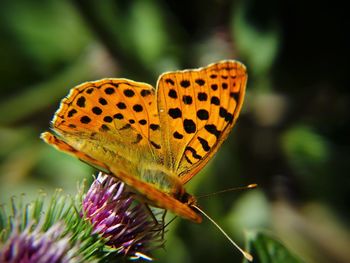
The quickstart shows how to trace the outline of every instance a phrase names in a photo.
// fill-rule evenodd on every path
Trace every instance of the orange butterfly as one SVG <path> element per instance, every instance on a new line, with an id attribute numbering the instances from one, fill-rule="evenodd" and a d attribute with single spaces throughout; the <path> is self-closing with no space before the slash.
<path id="1" fill-rule="evenodd" d="M 164 73 L 159 77 L 156 89 L 148 84 L 120 78 L 113 78 L 84 83 L 72 89 L 67 97 L 62 100 L 61 104 L 52 121 L 52 132 L 44 132 L 40 137 L 47 143 L 113 175 L 131 187 L 149 204 L 171 211 L 184 218 L 199 223 L 203 220 L 195 208 L 196 199 L 185 191 L 184 186 L 211 159 L 234 126 L 242 107 L 247 79 L 246 67 L 235 60 L 219 61 L 204 68 Z"/>

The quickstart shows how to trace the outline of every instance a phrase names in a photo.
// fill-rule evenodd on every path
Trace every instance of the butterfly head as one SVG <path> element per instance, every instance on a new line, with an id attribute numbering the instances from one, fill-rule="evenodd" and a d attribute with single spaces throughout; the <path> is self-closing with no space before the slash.
<path id="1" fill-rule="evenodd" d="M 190 194 L 185 191 L 181 194 L 182 195 L 178 197 L 178 200 L 183 203 L 188 205 L 190 207 L 194 206 L 192 205 L 197 205 L 197 200 L 194 196 Z"/>

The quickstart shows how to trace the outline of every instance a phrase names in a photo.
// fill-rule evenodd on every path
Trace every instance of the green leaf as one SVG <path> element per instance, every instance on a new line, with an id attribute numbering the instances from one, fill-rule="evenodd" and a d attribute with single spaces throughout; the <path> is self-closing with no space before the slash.
<path id="1" fill-rule="evenodd" d="M 253 262 L 256 263 L 260 262 L 263 263 L 300 263 L 304 261 L 299 258 L 287 249 L 280 241 L 266 233 L 253 231 L 248 233 L 248 247 L 250 252 L 254 258 Z M 244 263 L 248 263 L 248 261 L 244 259 Z"/>

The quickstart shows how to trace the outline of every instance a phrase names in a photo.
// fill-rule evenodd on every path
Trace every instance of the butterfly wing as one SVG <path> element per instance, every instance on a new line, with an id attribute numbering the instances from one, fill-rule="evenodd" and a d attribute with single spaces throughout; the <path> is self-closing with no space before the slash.
<path id="1" fill-rule="evenodd" d="M 242 105 L 247 75 L 243 65 L 235 61 L 223 61 L 201 69 L 172 72 L 161 75 L 157 85 L 157 96 L 153 87 L 147 84 L 124 79 L 106 79 L 82 84 L 71 90 L 70 94 L 63 100 L 52 122 L 52 132 L 44 132 L 41 137 L 48 143 L 63 151 L 73 155 L 86 162 L 116 176 L 145 196 L 150 203 L 172 211 L 181 216 L 198 223 L 202 219 L 189 205 L 178 200 L 176 196 L 171 194 L 173 190 L 182 190 L 182 186 L 206 164 L 227 136 L 239 114 Z M 161 171 L 153 175 L 156 183 L 149 182 L 147 178 L 140 178 L 141 173 L 148 170 Z"/>
<path id="2" fill-rule="evenodd" d="M 71 90 L 70 94 L 63 100 L 52 122 L 53 133 L 47 132 L 43 133 L 41 137 L 48 143 L 60 150 L 75 156 L 85 162 L 117 177 L 143 195 L 145 201 L 173 212 L 183 217 L 198 223 L 201 222 L 201 217 L 187 205 L 183 203 L 149 183 L 144 178 L 140 178 L 141 170 L 154 169 L 162 169 L 162 152 L 159 121 L 156 104 L 154 88 L 148 84 L 135 82 L 124 79 L 104 79 L 99 81 L 84 83 Z"/>
<path id="3" fill-rule="evenodd" d="M 43 132 L 40 137 L 47 143 L 53 146 L 57 149 L 75 157 L 76 157 L 80 160 L 89 164 L 94 167 L 95 167 L 99 170 L 103 171 L 106 173 L 110 173 L 109 169 L 107 165 L 93 158 L 87 154 L 80 152 L 50 132 Z"/>
<path id="4" fill-rule="evenodd" d="M 100 170 L 116 175 L 125 183 L 138 191 L 142 196 L 143 201 L 155 206 L 160 207 L 164 209 L 169 210 L 178 215 L 182 217 L 197 223 L 201 223 L 202 219 L 193 209 L 186 204 L 188 203 L 183 203 L 168 194 L 163 192 L 155 187 L 150 186 L 147 182 L 144 182 L 133 175 L 128 174 L 120 171 L 117 166 L 112 166 L 110 167 L 103 163 L 93 158 L 88 155 L 83 153 L 76 150 L 68 144 L 58 138 L 52 134 L 48 132 L 44 132 L 41 137 L 48 143 L 51 144 L 56 148 L 69 154 L 73 155 L 83 161 L 91 165 L 96 167 Z"/>
<path id="5" fill-rule="evenodd" d="M 227 136 L 234 125 L 242 106 L 247 78 L 246 67 L 238 61 L 222 61 L 197 70 L 189 70 L 166 73 L 160 76 L 157 86 L 157 98 L 162 138 L 165 149 L 165 157 L 164 164 L 171 170 L 180 177 L 181 181 L 185 183 L 203 167 L 217 151 L 220 146 Z"/>
<path id="6" fill-rule="evenodd" d="M 124 79 L 104 79 L 97 81 L 84 83 L 74 88 L 66 98 L 62 100 L 60 107 L 56 113 L 52 123 L 53 134 L 45 133 L 41 136 L 45 141 L 64 151 L 74 155 L 82 160 L 105 170 L 114 165 L 114 170 L 138 176 L 140 167 L 156 165 L 162 162 L 161 146 L 155 141 L 160 141 L 159 122 L 156 105 L 154 88 L 148 84 L 136 82 Z"/>

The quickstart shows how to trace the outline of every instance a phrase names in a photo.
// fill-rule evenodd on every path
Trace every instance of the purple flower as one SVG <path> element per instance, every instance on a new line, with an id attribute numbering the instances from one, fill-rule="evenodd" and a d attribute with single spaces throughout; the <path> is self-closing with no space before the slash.
<path id="1" fill-rule="evenodd" d="M 79 259 L 75 257 L 77 250 L 77 248 L 71 246 L 70 241 L 69 243 L 70 238 L 68 235 L 64 235 L 64 231 L 65 227 L 63 223 L 59 222 L 51 226 L 46 232 L 42 232 L 42 226 L 38 225 L 33 228 L 35 224 L 28 224 L 26 228 L 21 232 L 15 219 L 16 226 L 11 233 L 11 235 L 0 251 L 0 262 L 5 263 L 44 263 L 48 262 L 53 263 L 70 263 L 79 261 Z"/>
<path id="2" fill-rule="evenodd" d="M 110 176 L 104 175 L 100 173 L 97 178 L 92 184 L 83 201 L 83 209 L 84 217 L 90 221 L 93 226 L 93 233 L 101 234 L 107 241 L 107 245 L 117 250 L 118 254 L 132 258 L 140 258 L 151 260 L 145 253 L 162 245 L 162 229 L 163 225 L 156 222 L 144 205 L 136 202 L 133 198 L 134 194 L 127 190 L 124 183 Z"/>

